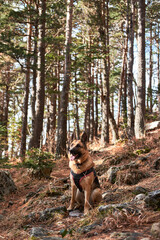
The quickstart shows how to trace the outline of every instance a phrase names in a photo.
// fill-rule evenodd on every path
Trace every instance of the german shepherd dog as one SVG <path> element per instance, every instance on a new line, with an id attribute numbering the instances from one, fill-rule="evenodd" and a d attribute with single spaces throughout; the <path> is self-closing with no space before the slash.
<path id="1" fill-rule="evenodd" d="M 71 182 L 71 200 L 70 205 L 68 209 L 69 211 L 74 209 L 75 202 L 77 202 L 79 207 L 80 206 L 84 206 L 84 214 L 86 215 L 89 211 L 89 210 L 94 204 L 99 203 L 102 199 L 102 195 L 99 182 L 94 169 L 94 164 L 92 159 L 88 152 L 86 144 L 87 140 L 87 134 L 84 132 L 82 135 L 80 140 L 75 140 L 71 143 L 71 147 L 69 150 L 69 166 L 71 170 L 70 176 Z"/>

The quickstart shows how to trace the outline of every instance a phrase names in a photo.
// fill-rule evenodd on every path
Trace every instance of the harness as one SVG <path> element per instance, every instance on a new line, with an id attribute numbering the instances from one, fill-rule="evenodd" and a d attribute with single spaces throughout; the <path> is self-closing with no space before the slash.
<path id="1" fill-rule="evenodd" d="M 80 184 L 81 180 L 86 177 L 91 173 L 93 172 L 94 174 L 95 179 L 94 177 L 94 183 L 96 183 L 96 188 L 100 188 L 100 186 L 97 175 L 96 174 L 95 170 L 92 166 L 91 168 L 85 171 L 80 174 L 78 174 L 74 173 L 71 169 L 71 172 L 74 182 L 76 186 L 80 191 L 81 193 L 83 190 Z"/>

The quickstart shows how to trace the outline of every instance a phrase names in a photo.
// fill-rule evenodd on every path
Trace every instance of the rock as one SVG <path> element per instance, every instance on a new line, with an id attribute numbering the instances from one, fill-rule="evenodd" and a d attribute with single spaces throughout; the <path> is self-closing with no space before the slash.
<path id="1" fill-rule="evenodd" d="M 47 209 L 51 212 L 55 212 L 56 214 L 56 212 L 64 214 L 62 213 L 67 212 L 67 210 L 66 206 L 61 206 L 59 207 L 53 208 L 49 208 Z"/>
<path id="2" fill-rule="evenodd" d="M 133 161 L 128 164 L 120 166 L 121 167 L 116 167 L 114 166 L 109 168 L 107 172 L 102 176 L 100 177 L 105 178 L 106 176 L 107 181 L 113 184 L 116 182 L 117 183 L 120 185 L 125 183 L 125 184 L 129 185 L 133 185 L 138 183 L 141 179 L 148 176 L 139 170 L 138 171 L 139 164 L 135 161 Z"/>
<path id="3" fill-rule="evenodd" d="M 126 184 L 129 185 L 133 185 L 137 184 L 140 180 L 146 177 L 146 174 L 143 172 L 137 169 L 129 169 L 126 171 L 118 171 L 117 176 L 117 177 L 116 181 L 118 185 Z"/>
<path id="4" fill-rule="evenodd" d="M 147 156 L 139 156 L 137 159 L 143 162 L 144 162 L 148 159 Z"/>
<path id="5" fill-rule="evenodd" d="M 36 237 L 47 236 L 49 233 L 49 231 L 41 227 L 34 227 L 32 228 L 30 233 L 31 237 Z"/>
<path id="6" fill-rule="evenodd" d="M 83 213 L 78 210 L 73 210 L 75 211 L 70 211 L 69 214 L 70 217 L 80 217 L 84 215 Z"/>
<path id="7" fill-rule="evenodd" d="M 151 228 L 151 235 L 156 238 L 159 239 L 160 239 L 160 222 L 156 223 L 154 223 Z"/>
<path id="8" fill-rule="evenodd" d="M 69 196 L 63 195 L 61 198 L 61 202 L 63 203 L 67 202 L 68 199 L 69 201 L 70 197 Z"/>
<path id="9" fill-rule="evenodd" d="M 52 191 L 48 190 L 47 189 L 46 196 L 53 197 L 57 196 L 56 197 L 63 195 L 61 194 L 64 194 L 60 191 L 58 191 L 54 189 L 50 190 Z"/>
<path id="10" fill-rule="evenodd" d="M 149 240 L 151 239 L 147 237 L 145 238 L 139 239 L 142 240 Z"/>
<path id="11" fill-rule="evenodd" d="M 153 164 L 153 168 L 157 170 L 159 170 L 160 168 L 160 157 L 154 161 Z"/>
<path id="12" fill-rule="evenodd" d="M 114 232 L 110 235 L 110 239 L 126 240 L 138 240 L 141 235 L 140 233 L 132 232 Z"/>
<path id="13" fill-rule="evenodd" d="M 0 170 L 0 199 L 3 195 L 7 195 L 11 193 L 14 193 L 17 189 L 13 180 L 11 176 L 9 171 Z"/>
<path id="14" fill-rule="evenodd" d="M 0 214 L 0 220 L 1 222 L 4 218 L 4 216 Z"/>
<path id="15" fill-rule="evenodd" d="M 140 186 L 138 186 L 133 190 L 133 194 L 137 195 L 143 193 L 141 194 L 145 194 L 149 191 L 148 190 Z"/>
<path id="16" fill-rule="evenodd" d="M 145 130 L 148 131 L 153 130 L 159 128 L 160 128 L 160 121 L 153 121 L 155 122 L 147 123 L 145 126 Z"/>
<path id="17" fill-rule="evenodd" d="M 155 210 L 159 209 L 160 207 L 160 190 L 156 190 L 156 191 L 149 192 L 145 199 L 144 198 L 145 204 L 146 207 L 150 207 L 154 209 Z"/>
<path id="18" fill-rule="evenodd" d="M 98 226 L 102 224 L 101 221 L 97 221 L 92 224 L 87 226 L 81 227 L 83 228 L 78 229 L 78 232 L 82 233 L 80 234 L 85 234 L 89 232 L 93 229 L 94 229 Z"/>
<path id="19" fill-rule="evenodd" d="M 51 230 L 47 230 L 41 227 L 33 227 L 31 230 L 30 234 L 31 238 L 37 239 L 38 237 L 38 240 L 64 240 L 64 238 L 62 239 L 63 238 L 49 236 L 47 235 L 52 235 L 53 233 L 53 231 Z"/>
<path id="20" fill-rule="evenodd" d="M 32 221 L 34 221 L 37 217 L 39 220 L 40 221 L 44 221 L 50 218 L 53 218 L 55 213 L 65 214 L 66 211 L 67 213 L 67 208 L 64 206 L 59 206 L 61 207 L 53 208 L 46 208 L 45 210 L 37 212 L 38 213 L 34 212 L 29 213 L 31 214 L 26 215 L 26 219 L 28 219 Z"/>
<path id="21" fill-rule="evenodd" d="M 107 179 L 110 183 L 114 184 L 116 180 L 116 176 L 117 172 L 119 169 L 118 167 L 110 167 L 108 171 L 107 172 Z"/>
<path id="22" fill-rule="evenodd" d="M 64 214 L 67 210 L 65 206 L 60 206 L 62 207 L 52 208 L 48 208 L 43 211 L 41 211 L 38 213 L 39 217 L 39 220 L 42 221 L 46 220 L 54 216 L 55 212 L 56 213 Z"/>
<path id="23" fill-rule="evenodd" d="M 121 204 L 114 204 L 102 205 L 98 208 L 99 212 L 104 213 L 110 212 L 111 211 L 113 212 L 118 210 L 120 211 L 124 209 L 130 214 L 131 214 L 135 213 L 133 214 L 138 215 L 142 212 L 132 204 L 128 203 L 123 203 Z"/>
<path id="24" fill-rule="evenodd" d="M 31 213 L 25 216 L 26 218 L 32 221 L 36 219 L 36 213 L 35 212 L 31 212 Z"/>
<path id="25" fill-rule="evenodd" d="M 138 169 L 139 165 L 137 162 L 133 161 L 132 160 L 129 164 L 123 165 L 120 167 L 120 170 L 133 169 Z"/>
<path id="26" fill-rule="evenodd" d="M 141 238 L 141 240 L 150 240 L 150 238 Z"/>
<path id="27" fill-rule="evenodd" d="M 134 201 L 138 202 L 136 203 L 141 202 L 145 199 L 146 195 L 142 193 L 140 194 L 138 194 L 134 199 Z"/>

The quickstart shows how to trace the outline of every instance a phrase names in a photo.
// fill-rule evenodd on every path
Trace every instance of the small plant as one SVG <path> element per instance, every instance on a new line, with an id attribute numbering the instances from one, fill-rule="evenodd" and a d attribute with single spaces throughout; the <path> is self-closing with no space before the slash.
<path id="1" fill-rule="evenodd" d="M 28 168 L 33 170 L 32 173 L 33 176 L 38 177 L 49 177 L 53 167 L 55 163 L 53 161 L 53 155 L 51 153 L 43 151 L 39 149 L 34 148 L 30 150 L 29 150 L 26 155 L 26 159 L 22 166 L 24 166 Z"/>
<path id="2" fill-rule="evenodd" d="M 62 229 L 61 231 L 60 229 L 60 234 L 62 237 L 63 238 L 68 234 L 72 237 L 73 230 L 74 231 L 76 230 L 72 229 Z"/>
<path id="3" fill-rule="evenodd" d="M 53 155 L 51 153 L 43 151 L 40 149 L 34 148 L 32 149 L 28 151 L 27 151 L 25 163 L 24 163 L 28 168 L 32 168 L 36 169 L 37 167 L 45 165 L 48 166 L 46 165 L 50 165 L 52 164 L 51 159 L 53 159 Z"/>
<path id="4" fill-rule="evenodd" d="M 148 153 L 152 150 L 151 149 L 147 147 L 143 149 L 140 149 L 136 150 L 136 154 L 139 155 L 146 153 Z"/>

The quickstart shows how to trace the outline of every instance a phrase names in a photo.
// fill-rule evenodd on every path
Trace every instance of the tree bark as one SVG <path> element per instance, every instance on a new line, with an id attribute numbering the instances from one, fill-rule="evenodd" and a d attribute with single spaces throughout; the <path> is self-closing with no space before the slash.
<path id="1" fill-rule="evenodd" d="M 98 94 L 99 90 L 98 81 L 98 62 L 97 60 L 97 64 L 96 77 L 96 84 L 95 99 L 95 135 L 97 138 L 98 134 Z"/>
<path id="2" fill-rule="evenodd" d="M 79 122 L 79 118 L 78 103 L 78 98 L 77 94 L 78 90 L 77 85 L 77 78 L 76 69 L 75 72 L 75 114 L 76 128 L 77 138 L 80 139 L 80 131 Z M 75 60 L 76 62 L 76 57 Z"/>
<path id="3" fill-rule="evenodd" d="M 150 57 L 149 68 L 150 70 L 149 79 L 148 94 L 149 108 L 150 113 L 152 113 L 152 84 L 153 68 L 153 60 L 152 45 L 153 44 L 152 41 L 153 43 L 152 38 L 152 22 L 150 22 Z"/>
<path id="4" fill-rule="evenodd" d="M 109 6 L 109 1 L 107 0 L 107 2 L 103 1 L 103 5 L 101 7 L 102 14 L 101 15 L 102 19 L 101 23 L 102 21 L 103 32 L 99 32 L 101 33 L 101 37 L 103 44 L 104 60 L 104 71 L 103 88 L 103 92 L 102 119 L 102 125 L 101 140 L 101 144 L 104 145 L 107 143 L 109 143 L 109 115 L 110 103 L 109 99 L 110 95 L 109 88 L 109 74 L 110 68 L 109 49 L 109 9 L 108 4 Z M 107 20 L 105 19 L 107 16 Z"/>
<path id="5" fill-rule="evenodd" d="M 47 134 L 46 143 L 48 151 L 54 153 L 55 149 L 55 139 L 56 127 L 56 123 L 57 105 L 57 87 L 57 82 L 56 80 L 53 84 L 53 92 L 50 99 L 47 100 L 49 101 L 48 108 L 48 115 L 47 130 Z M 57 80 L 58 78 L 58 68 L 55 68 L 55 76 Z"/>
<path id="6" fill-rule="evenodd" d="M 4 144 L 5 156 L 8 157 L 8 122 L 9 108 L 9 104 L 10 96 L 9 92 L 10 88 L 10 81 L 11 81 L 10 77 L 10 73 L 11 63 L 7 63 L 6 81 L 5 96 L 4 114 L 4 117 L 3 122 L 5 130 L 4 137 Z"/>
<path id="7" fill-rule="evenodd" d="M 135 122 L 135 135 L 137 139 L 143 138 L 145 135 L 145 0 L 138 0 L 138 41 L 137 39 L 138 47 L 138 69 L 137 88 L 137 101 L 136 105 Z"/>
<path id="8" fill-rule="evenodd" d="M 158 110 L 159 114 L 158 112 L 159 118 L 160 120 L 160 53 L 159 46 L 160 48 L 159 40 L 158 38 L 157 43 L 157 71 L 158 85 Z M 158 22 L 158 24 L 158 35 L 159 37 L 159 32 L 160 26 Z"/>
<path id="9" fill-rule="evenodd" d="M 42 135 L 43 125 L 44 110 L 45 96 L 45 34 L 46 8 L 46 0 L 40 0 L 39 5 L 39 27 L 38 50 L 38 61 L 37 66 L 38 64 L 37 81 L 37 86 L 36 105 L 36 110 L 35 123 L 34 132 L 33 134 L 34 138 L 32 147 L 38 148 L 40 147 L 41 133 Z"/>
<path id="10" fill-rule="evenodd" d="M 37 53 L 37 49 L 38 43 L 37 45 L 38 33 L 38 8 L 39 8 L 38 4 L 39 3 L 35 4 L 36 12 L 37 12 L 37 16 L 35 22 L 34 40 L 34 45 L 33 62 L 33 76 L 32 85 L 31 100 L 31 104 L 32 120 L 32 131 L 30 140 L 29 145 L 29 150 L 34 144 L 34 135 L 35 121 L 36 113 L 35 109 L 36 103 L 36 88 L 37 72 L 37 60 L 38 58 Z"/>
<path id="11" fill-rule="evenodd" d="M 133 53 L 134 39 L 134 0 L 131 0 L 131 6 L 130 23 L 129 31 L 128 46 L 128 51 L 129 55 L 128 62 L 128 116 L 127 120 L 128 130 L 128 134 L 132 136 L 134 135 L 134 121 L 133 104 L 133 65 L 134 57 Z"/>
<path id="12" fill-rule="evenodd" d="M 65 68 L 64 77 L 63 88 L 61 93 L 60 104 L 60 109 L 58 121 L 58 125 L 57 142 L 56 151 L 57 155 L 65 155 L 66 153 L 67 130 L 67 116 L 68 100 L 70 85 L 71 65 L 70 47 L 71 45 L 72 25 L 72 20 L 73 4 L 73 0 L 67 0 L 67 10 L 66 29 L 66 40 L 65 44 L 66 48 L 65 57 Z"/>
<path id="13" fill-rule="evenodd" d="M 116 124 L 116 122 L 113 115 L 111 111 L 109 111 L 109 115 L 111 127 L 112 129 L 112 139 L 113 143 L 117 142 L 115 141 L 119 139 L 118 128 Z"/>
<path id="14" fill-rule="evenodd" d="M 122 94 L 123 93 L 125 92 L 124 88 L 125 86 L 125 82 L 126 78 L 125 80 L 126 66 L 127 58 L 128 42 L 128 36 L 125 40 L 123 51 L 122 64 L 121 75 L 120 79 L 120 83 L 118 93 L 118 113 L 117 122 L 117 126 L 119 126 L 121 111 Z M 123 104 L 123 108 L 125 108 L 124 106 Z M 125 111 L 124 109 L 123 111 Z M 128 26 L 128 23 L 127 24 Z M 124 101 L 124 98 L 123 99 Z"/>
<path id="15" fill-rule="evenodd" d="M 26 146 L 27 130 L 27 126 L 28 110 L 28 106 L 29 92 L 30 74 L 30 67 L 31 61 L 30 63 L 31 57 L 31 38 L 32 30 L 31 19 L 31 15 L 29 19 L 28 18 L 27 31 L 27 51 L 26 68 L 26 77 L 25 84 L 24 99 L 23 108 L 22 123 L 21 140 L 20 156 L 24 157 L 26 150 Z M 28 4 L 29 11 L 30 11 L 31 1 L 29 1 Z"/>

